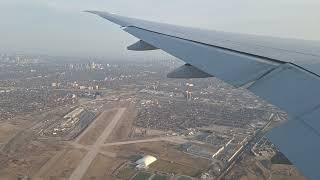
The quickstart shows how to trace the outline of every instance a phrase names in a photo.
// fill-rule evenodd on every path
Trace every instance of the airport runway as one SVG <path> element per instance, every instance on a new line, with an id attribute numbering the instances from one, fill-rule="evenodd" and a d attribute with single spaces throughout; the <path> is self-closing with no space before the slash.
<path id="1" fill-rule="evenodd" d="M 95 143 L 91 146 L 89 151 L 81 161 L 77 168 L 74 170 L 69 179 L 70 180 L 81 180 L 84 175 L 92 162 L 95 158 L 99 151 L 100 146 L 103 145 L 104 142 L 112 132 L 112 131 L 116 126 L 118 122 L 121 118 L 126 109 L 127 108 L 119 108 L 117 113 L 113 118 L 111 122 L 110 122 L 103 132 L 99 137 Z"/>
<path id="2" fill-rule="evenodd" d="M 74 144 L 79 143 L 79 142 L 82 138 L 84 136 L 88 133 L 87 132 L 91 131 L 91 129 L 94 129 L 99 118 L 102 117 L 103 117 L 103 115 L 108 113 L 109 112 L 113 110 L 116 110 L 114 109 L 109 109 L 111 110 L 106 110 L 101 113 L 89 126 L 89 127 L 86 128 L 76 139 Z"/>
<path id="3" fill-rule="evenodd" d="M 162 141 L 166 141 L 173 142 L 179 144 L 186 143 L 187 141 L 187 140 L 177 137 L 158 137 L 156 138 L 145 139 L 139 140 L 124 141 L 120 142 L 108 143 L 106 143 L 101 146 L 107 146 L 122 145 L 131 144 L 140 143 L 153 142 Z"/>
<path id="4" fill-rule="evenodd" d="M 164 141 L 171 142 L 177 144 L 182 144 L 187 142 L 187 140 L 181 137 L 175 136 L 155 137 L 146 139 L 142 139 L 116 142 L 105 143 L 106 140 L 111 134 L 117 125 L 121 120 L 121 118 L 126 110 L 126 108 L 114 108 L 116 109 L 107 110 L 101 113 L 97 118 L 105 118 L 104 114 L 116 110 L 114 115 L 109 123 L 98 137 L 96 141 L 92 145 L 88 145 L 80 144 L 80 139 L 88 132 L 94 129 L 97 124 L 97 119 L 84 131 L 81 133 L 75 141 L 69 143 L 71 146 L 77 149 L 82 149 L 87 151 L 87 152 L 72 173 L 69 178 L 71 180 L 81 180 L 87 172 L 90 166 L 98 154 L 101 154 L 110 157 L 116 157 L 116 153 L 104 151 L 101 150 L 101 147 L 104 147 L 122 145 L 140 143 L 156 142 L 160 141 Z M 44 178 L 44 176 L 66 151 L 62 151 L 59 153 L 47 163 L 44 167 L 40 169 L 35 178 L 40 180 Z M 101 119 L 99 120 L 105 120 Z"/>

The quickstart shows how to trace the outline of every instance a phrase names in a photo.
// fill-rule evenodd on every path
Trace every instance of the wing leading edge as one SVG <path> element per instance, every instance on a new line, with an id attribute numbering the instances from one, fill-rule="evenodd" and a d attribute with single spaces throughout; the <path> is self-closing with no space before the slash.
<path id="1" fill-rule="evenodd" d="M 93 11 L 89 11 L 122 26 L 125 31 L 141 40 L 133 46 L 128 46 L 133 50 L 149 50 L 160 49 L 186 62 L 187 65 L 168 75 L 172 77 L 209 77 L 214 76 L 223 80 L 237 87 L 249 84 L 248 89 L 257 95 L 288 112 L 290 118 L 287 123 L 270 131 L 268 135 L 269 139 L 310 179 L 320 179 L 320 172 L 317 167 L 320 160 L 318 153 L 320 150 L 320 121 L 318 120 L 320 116 L 320 96 L 315 96 L 320 90 L 320 65 L 319 61 L 320 57 L 320 43 L 295 40 L 280 39 L 237 34 L 213 31 L 209 31 L 152 22 L 119 16 L 103 12 Z M 296 45 L 297 43 L 303 45 L 303 49 Z"/>

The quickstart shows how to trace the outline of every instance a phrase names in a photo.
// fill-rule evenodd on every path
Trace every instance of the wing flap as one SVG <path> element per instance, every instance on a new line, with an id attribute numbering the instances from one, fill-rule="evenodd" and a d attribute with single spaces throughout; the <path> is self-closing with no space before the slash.
<path id="1" fill-rule="evenodd" d="M 320 104 L 320 96 L 316 96 L 320 91 L 320 84 L 319 77 L 299 67 L 288 63 L 280 66 L 276 69 L 260 79 L 251 85 L 248 89 L 257 95 L 288 112 L 292 116 L 296 117 L 308 112 L 309 112 Z"/>
<path id="2" fill-rule="evenodd" d="M 303 118 L 305 123 L 310 127 L 320 136 L 320 119 L 319 121 L 320 113 L 319 106 L 318 106 L 315 108 L 317 109 L 312 112 L 305 114 Z"/>
<path id="3" fill-rule="evenodd" d="M 291 120 L 279 127 L 273 129 L 266 135 L 281 151 L 298 169 L 302 171 L 307 178 L 311 180 L 315 180 L 319 179 L 320 175 L 319 169 L 320 155 L 319 157 L 320 147 L 319 134 L 312 128 L 303 122 L 306 119 L 301 118 L 297 119 Z M 318 119 L 319 115 L 312 118 Z"/>

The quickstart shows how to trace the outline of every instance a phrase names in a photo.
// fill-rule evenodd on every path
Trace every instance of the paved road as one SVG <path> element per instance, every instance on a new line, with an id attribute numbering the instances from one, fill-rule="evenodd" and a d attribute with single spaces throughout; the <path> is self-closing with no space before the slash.
<path id="1" fill-rule="evenodd" d="M 81 180 L 84 175 L 92 162 L 95 158 L 98 153 L 99 153 L 99 149 L 100 147 L 112 132 L 115 127 L 122 116 L 126 109 L 124 108 L 119 108 L 117 113 L 97 140 L 91 147 L 89 151 L 81 161 L 77 168 L 74 170 L 69 179 L 70 180 Z"/>
<path id="2" fill-rule="evenodd" d="M 256 135 L 251 138 L 243 147 L 231 161 L 221 173 L 217 180 L 221 180 L 226 178 L 225 177 L 233 167 L 236 163 L 244 158 L 245 152 L 250 152 L 255 143 L 259 141 L 265 135 L 268 128 L 269 128 L 273 121 L 274 114 L 272 113 L 269 118 L 269 122 L 260 130 L 256 133 Z"/>

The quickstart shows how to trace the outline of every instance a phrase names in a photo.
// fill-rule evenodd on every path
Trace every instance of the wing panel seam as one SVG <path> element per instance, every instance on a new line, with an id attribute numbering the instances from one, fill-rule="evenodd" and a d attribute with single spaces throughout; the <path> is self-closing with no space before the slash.
<path id="1" fill-rule="evenodd" d="M 232 49 L 210 44 L 197 41 L 188 39 L 175 36 L 150 30 L 142 28 L 136 26 L 130 25 L 125 27 L 133 27 L 142 30 L 158 34 L 163 35 L 170 37 L 176 38 L 178 39 L 187 41 L 203 45 L 213 47 L 219 49 L 228 51 L 244 55 L 269 61 L 273 63 L 280 64 L 288 63 L 286 62 L 275 59 L 267 57 L 254 54 L 245 52 Z"/>

